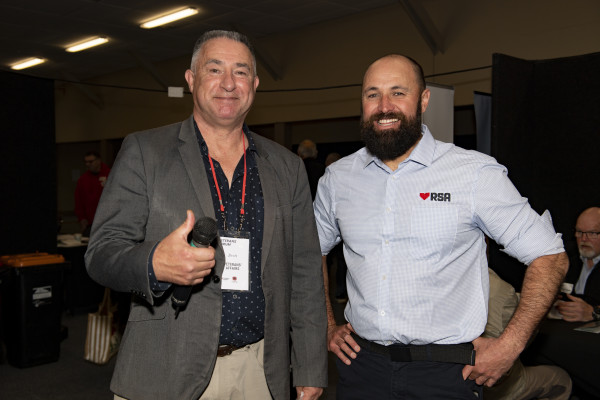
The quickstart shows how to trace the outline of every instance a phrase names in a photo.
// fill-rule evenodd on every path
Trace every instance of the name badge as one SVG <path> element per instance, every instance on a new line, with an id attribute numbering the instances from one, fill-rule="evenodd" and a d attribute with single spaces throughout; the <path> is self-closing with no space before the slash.
<path id="1" fill-rule="evenodd" d="M 221 280 L 221 286 L 222 290 L 233 291 L 250 291 L 249 280 L 250 271 L 249 262 L 250 254 L 249 250 L 250 240 L 250 232 L 222 231 L 221 229 L 220 234 L 221 243 L 225 254 L 225 264 Z"/>

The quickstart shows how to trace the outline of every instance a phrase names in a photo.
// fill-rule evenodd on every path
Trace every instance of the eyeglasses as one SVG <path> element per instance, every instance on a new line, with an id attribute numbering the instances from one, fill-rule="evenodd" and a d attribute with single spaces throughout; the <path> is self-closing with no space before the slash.
<path id="1" fill-rule="evenodd" d="M 599 237 L 600 233 L 600 232 L 585 232 L 576 230 L 575 233 L 575 237 L 577 238 L 581 238 L 585 235 L 586 235 L 588 239 L 596 239 Z"/>

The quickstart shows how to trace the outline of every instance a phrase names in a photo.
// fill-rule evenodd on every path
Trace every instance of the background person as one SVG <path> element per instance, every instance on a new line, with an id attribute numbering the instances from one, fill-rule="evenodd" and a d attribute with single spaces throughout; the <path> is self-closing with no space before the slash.
<path id="1" fill-rule="evenodd" d="M 296 152 L 302 159 L 304 163 L 308 177 L 312 199 L 314 200 L 319 179 L 324 174 L 325 166 L 317 158 L 318 152 L 316 144 L 313 141 L 306 139 L 301 141 Z"/>
<path id="2" fill-rule="evenodd" d="M 101 195 L 110 171 L 109 167 L 103 163 L 98 153 L 94 151 L 90 151 L 84 155 L 84 160 L 87 170 L 78 179 L 75 191 L 75 213 L 78 219 L 80 226 L 80 230 L 83 236 L 89 236 L 90 230 Z"/>
<path id="3" fill-rule="evenodd" d="M 290 151 L 250 131 L 244 123 L 259 84 L 254 54 L 247 38 L 237 32 L 209 31 L 196 42 L 190 69 L 184 73 L 194 100 L 193 116 L 179 123 L 130 135 L 124 141 L 100 204 L 86 257 L 87 268 L 91 276 L 103 285 L 135 295 L 127 326 L 119 352 L 111 387 L 117 398 L 138 399 L 245 399 L 250 400 L 289 399 L 290 364 L 298 397 L 317 400 L 327 383 L 326 318 L 319 249 L 307 178 L 301 160 Z M 187 241 L 197 216 L 215 217 L 220 230 L 218 239 L 208 248 L 192 248 Z M 194 289 L 185 308 L 176 315 L 169 298 L 175 285 L 193 285 Z M 243 249 L 235 252 L 231 244 Z"/>
<path id="4" fill-rule="evenodd" d="M 513 365 L 499 380 L 493 387 L 484 387 L 484 400 L 531 400 L 535 399 L 556 400 L 568 400 L 571 394 L 572 382 L 567 372 L 558 366 L 543 365 L 533 366 L 524 366 L 519 357 Z M 519 299 L 517 294 L 512 286 L 500 278 L 492 269 L 488 268 L 490 284 L 488 306 L 488 320 L 482 337 L 489 337 L 496 338 L 501 335 L 514 313 L 518 305 Z"/>
<path id="5" fill-rule="evenodd" d="M 331 152 L 333 153 L 329 153 L 326 158 L 325 165 L 326 167 L 338 160 L 341 159 L 341 155 L 340 154 L 336 152 Z"/>
<path id="6" fill-rule="evenodd" d="M 566 294 L 569 301 L 557 301 L 556 308 L 565 320 L 572 322 L 581 321 L 600 320 L 600 269 L 597 265 L 600 261 L 600 207 L 592 207 L 583 211 L 576 220 L 575 235 L 580 257 L 572 258 L 566 281 L 574 283 L 573 295 Z"/>

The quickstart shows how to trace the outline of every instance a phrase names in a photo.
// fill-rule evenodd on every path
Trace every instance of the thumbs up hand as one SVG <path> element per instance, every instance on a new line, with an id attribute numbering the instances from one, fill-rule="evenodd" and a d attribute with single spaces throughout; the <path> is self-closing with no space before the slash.
<path id="1" fill-rule="evenodd" d="M 215 252 L 213 247 L 199 248 L 190 246 L 187 239 L 194 226 L 195 220 L 195 216 L 191 210 L 187 210 L 186 220 L 159 243 L 154 253 L 152 261 L 155 275 L 158 281 L 169 282 L 181 285 L 195 285 L 201 283 L 206 276 L 210 274 L 211 270 L 215 264 Z"/>

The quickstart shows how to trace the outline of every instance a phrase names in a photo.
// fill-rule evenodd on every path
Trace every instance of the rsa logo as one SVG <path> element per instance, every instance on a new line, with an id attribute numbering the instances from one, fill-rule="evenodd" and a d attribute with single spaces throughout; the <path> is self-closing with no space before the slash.
<path id="1" fill-rule="evenodd" d="M 441 201 L 450 202 L 451 200 L 451 194 L 449 193 L 433 193 L 435 192 L 429 193 L 420 193 L 420 197 L 424 200 L 430 199 L 430 201 Z"/>

